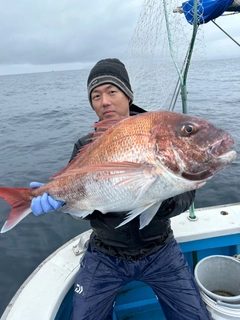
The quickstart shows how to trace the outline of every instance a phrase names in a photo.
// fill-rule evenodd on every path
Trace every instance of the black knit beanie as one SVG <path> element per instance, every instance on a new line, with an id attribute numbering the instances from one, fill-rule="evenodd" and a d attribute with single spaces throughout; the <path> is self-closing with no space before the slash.
<path id="1" fill-rule="evenodd" d="M 127 71 L 124 64 L 119 60 L 115 58 L 109 58 L 107 59 L 101 60 L 94 66 L 90 72 L 87 83 L 88 93 L 88 97 L 91 104 L 91 93 L 93 89 L 101 85 L 106 84 L 112 84 L 118 87 L 121 91 L 125 93 L 126 96 L 130 98 L 130 105 L 133 100 L 133 91 L 132 91 Z"/>

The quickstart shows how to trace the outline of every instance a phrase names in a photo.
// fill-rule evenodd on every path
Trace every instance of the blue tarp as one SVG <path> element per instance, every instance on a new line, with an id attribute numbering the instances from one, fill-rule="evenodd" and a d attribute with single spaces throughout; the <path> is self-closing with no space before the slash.
<path id="1" fill-rule="evenodd" d="M 206 23 L 222 15 L 226 10 L 234 1 L 232 0 L 200 0 L 198 1 L 197 14 L 198 24 L 201 24 Z M 185 16 L 187 20 L 190 24 L 194 24 L 194 0 L 190 0 L 183 3 L 182 4 L 182 8 Z"/>

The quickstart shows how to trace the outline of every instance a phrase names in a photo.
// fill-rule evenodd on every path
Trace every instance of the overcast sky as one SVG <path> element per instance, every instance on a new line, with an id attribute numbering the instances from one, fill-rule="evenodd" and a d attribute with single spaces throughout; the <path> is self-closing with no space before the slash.
<path id="1" fill-rule="evenodd" d="M 0 36 L 1 40 L 0 51 L 0 75 L 19 73 L 77 69 L 90 67 L 101 58 L 114 57 L 122 58 L 129 43 L 140 13 L 144 0 L 17 0 L 0 0 Z M 204 33 L 207 58 L 240 57 L 240 48 L 232 41 L 211 22 L 204 26 Z M 240 14 L 233 16 L 218 18 L 217 22 L 236 40 L 240 43 Z"/>

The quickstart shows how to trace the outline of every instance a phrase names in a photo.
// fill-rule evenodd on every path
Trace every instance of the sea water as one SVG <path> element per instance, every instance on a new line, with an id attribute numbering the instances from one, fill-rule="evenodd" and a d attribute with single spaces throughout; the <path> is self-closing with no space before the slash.
<path id="1" fill-rule="evenodd" d="M 74 143 L 82 136 L 92 130 L 90 127 L 97 118 L 87 100 L 86 81 L 89 70 L 67 71 L 0 76 L 0 110 L 1 114 L 0 125 L 0 185 L 12 187 L 28 187 L 31 181 L 47 182 L 49 176 L 64 167 L 68 162 L 71 155 Z M 235 141 L 234 149 L 238 152 L 238 158 L 229 168 L 215 176 L 203 187 L 197 191 L 195 207 L 201 207 L 240 202 L 240 159 L 239 155 L 240 145 L 239 127 L 240 123 L 239 109 L 240 105 L 240 69 L 239 60 L 215 60 L 194 62 L 191 67 L 188 80 L 188 103 L 189 113 L 203 117 L 231 133 Z M 6 306 L 20 286 L 36 267 L 50 254 L 68 240 L 89 228 L 89 223 L 73 219 L 69 215 L 59 212 L 53 212 L 37 217 L 30 214 L 13 229 L 5 234 L 0 234 L 0 316 Z M 0 198 L 0 226 L 2 227 L 10 211 L 10 207 Z M 181 103 L 179 98 L 175 111 L 181 111 Z M 148 106 L 140 106 L 149 110 Z"/>

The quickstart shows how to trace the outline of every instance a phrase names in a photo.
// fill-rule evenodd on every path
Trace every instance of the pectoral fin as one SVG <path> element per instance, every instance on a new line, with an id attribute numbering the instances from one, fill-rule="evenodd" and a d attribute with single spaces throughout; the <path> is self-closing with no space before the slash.
<path id="1" fill-rule="evenodd" d="M 97 178 L 100 179 L 108 179 L 121 178 L 121 180 L 114 185 L 127 186 L 131 186 L 132 190 L 137 190 L 136 194 L 136 198 L 134 202 L 135 204 L 148 189 L 157 178 L 156 166 L 151 164 L 145 164 L 130 162 L 124 161 L 126 162 L 109 162 L 109 163 L 93 165 L 71 170 L 64 173 L 59 177 L 75 175 L 83 173 L 100 172 L 105 173 Z"/>
<path id="2" fill-rule="evenodd" d="M 111 177 L 119 177 L 123 176 L 125 177 L 130 175 L 132 176 L 136 174 L 137 173 L 139 173 L 147 175 L 151 174 L 152 175 L 156 175 L 156 166 L 151 164 L 145 164 L 125 161 L 123 162 L 111 162 L 100 164 L 96 164 L 70 170 L 69 170 L 65 172 L 61 175 L 58 177 L 69 176 L 84 173 L 84 174 L 88 173 L 97 172 L 102 172 L 106 173 L 106 175 L 99 177 L 103 179 Z"/>
<path id="3" fill-rule="evenodd" d="M 137 208 L 127 213 L 126 217 L 123 222 L 116 227 L 117 228 L 118 228 L 124 225 L 132 220 L 139 215 L 140 215 L 140 229 L 144 228 L 145 226 L 149 224 L 149 223 L 153 218 L 157 211 L 161 203 L 161 202 L 157 201 L 159 202 L 153 202 L 143 207 Z"/>
<path id="4" fill-rule="evenodd" d="M 146 209 L 140 216 L 140 228 L 138 229 L 142 229 L 147 225 L 148 225 L 153 218 L 157 212 L 161 204 L 161 201 L 157 202 L 152 206 Z"/>

